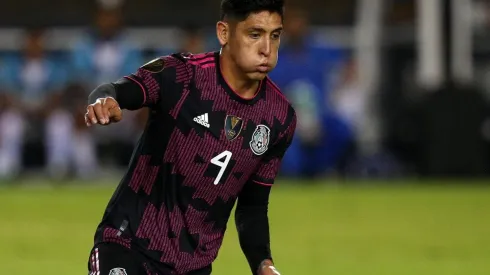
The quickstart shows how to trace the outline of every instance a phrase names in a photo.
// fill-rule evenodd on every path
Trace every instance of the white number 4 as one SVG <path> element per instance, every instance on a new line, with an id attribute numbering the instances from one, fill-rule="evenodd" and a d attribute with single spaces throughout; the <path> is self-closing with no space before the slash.
<path id="1" fill-rule="evenodd" d="M 220 167 L 220 170 L 214 182 L 214 185 L 217 185 L 222 177 L 228 165 L 230 160 L 231 160 L 232 154 L 230 151 L 225 151 L 223 152 L 211 159 L 211 163 Z M 224 158 L 224 161 L 221 160 Z"/>

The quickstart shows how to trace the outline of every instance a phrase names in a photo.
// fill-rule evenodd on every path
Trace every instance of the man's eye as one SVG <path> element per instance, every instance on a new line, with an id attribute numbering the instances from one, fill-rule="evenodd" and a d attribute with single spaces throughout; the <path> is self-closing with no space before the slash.
<path id="1" fill-rule="evenodd" d="M 260 34 L 258 33 L 250 33 L 249 37 L 250 36 L 252 38 L 256 39 L 260 37 Z"/>

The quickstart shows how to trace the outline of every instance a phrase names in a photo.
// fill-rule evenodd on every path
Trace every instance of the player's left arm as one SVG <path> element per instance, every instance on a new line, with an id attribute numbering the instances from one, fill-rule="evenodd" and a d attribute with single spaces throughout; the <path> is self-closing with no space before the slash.
<path id="1" fill-rule="evenodd" d="M 275 269 L 270 246 L 270 236 L 268 214 L 269 196 L 276 176 L 279 170 L 282 159 L 292 140 L 296 126 L 296 116 L 293 111 L 289 124 L 286 130 L 280 134 L 278 140 L 266 153 L 258 170 L 245 185 L 239 196 L 235 216 L 236 225 L 238 232 L 240 245 L 247 259 L 253 275 L 277 275 L 280 273 Z"/>

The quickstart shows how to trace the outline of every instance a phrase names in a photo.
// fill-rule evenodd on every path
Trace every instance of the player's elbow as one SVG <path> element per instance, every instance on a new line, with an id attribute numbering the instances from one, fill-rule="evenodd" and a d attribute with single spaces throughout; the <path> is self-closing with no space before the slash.
<path id="1" fill-rule="evenodd" d="M 122 109 L 133 110 L 137 110 L 143 107 L 143 105 L 145 102 L 145 93 L 142 87 L 134 81 L 126 78 L 123 78 L 111 84 L 115 87 L 115 97 L 119 104 Z"/>

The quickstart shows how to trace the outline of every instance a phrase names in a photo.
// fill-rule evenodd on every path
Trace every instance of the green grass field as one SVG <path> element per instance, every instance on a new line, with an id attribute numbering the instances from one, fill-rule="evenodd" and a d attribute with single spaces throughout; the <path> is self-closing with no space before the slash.
<path id="1" fill-rule="evenodd" d="M 294 186 L 279 181 L 272 194 L 270 212 L 272 247 L 276 262 L 283 275 L 308 275 L 312 274 L 341 275 L 490 275 L 490 187 L 476 186 L 438 186 L 402 185 L 398 183 L 392 187 L 386 185 L 340 186 L 313 186 L 300 181 Z M 78 185 L 56 188 L 8 187 L 0 189 L 0 274 L 11 275 L 42 274 L 86 274 L 86 263 L 95 228 L 114 187 L 83 187 Z M 234 225 L 231 221 L 222 249 L 214 266 L 214 275 L 241 275 L 250 274 L 246 261 L 238 246 Z"/>

